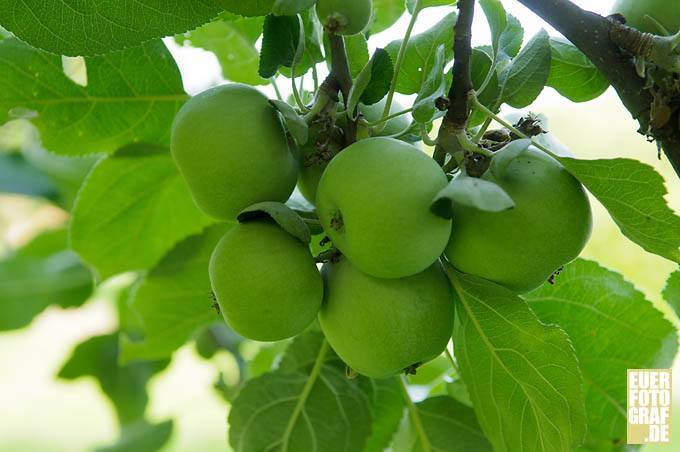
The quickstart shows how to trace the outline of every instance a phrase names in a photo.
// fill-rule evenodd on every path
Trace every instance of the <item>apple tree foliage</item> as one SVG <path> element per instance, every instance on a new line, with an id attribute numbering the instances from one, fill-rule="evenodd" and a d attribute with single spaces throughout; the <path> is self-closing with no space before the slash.
<path id="1" fill-rule="evenodd" d="M 230 406 L 227 425 L 229 446 L 238 451 L 491 451 L 616 451 L 625 449 L 626 368 L 669 368 L 677 352 L 677 334 L 670 312 L 680 313 L 680 270 L 671 274 L 662 296 L 671 308 L 665 316 L 622 275 L 588 259 L 576 258 L 536 289 L 520 294 L 442 261 L 455 311 L 451 350 L 412 370 L 416 374 L 369 378 L 347 367 L 315 323 L 293 338 L 264 345 L 239 336 L 223 321 L 212 293 L 208 269 L 213 251 L 226 232 L 247 228 L 248 221 L 268 217 L 294 238 L 291 247 L 308 248 L 319 262 L 335 259 L 323 229 L 338 218 L 322 216 L 296 192 L 285 204 L 268 199 L 223 222 L 199 209 L 170 151 L 174 118 L 189 98 L 167 42 L 213 52 L 227 81 L 253 86 L 292 84 L 293 96 L 269 101 L 286 133 L 277 142 L 309 157 L 307 141 L 323 129 L 355 140 L 382 134 L 410 143 L 444 146 L 448 112 L 461 100 L 452 95 L 462 60 L 472 82 L 458 150 L 437 160 L 449 177 L 430 197 L 430 211 L 447 220 L 460 211 L 480 211 L 481 224 L 518 206 L 509 185 L 494 176 L 510 168 L 492 158 L 497 150 L 515 159 L 531 143 L 535 152 L 545 152 L 604 206 L 624 236 L 648 252 L 680 264 L 680 217 L 667 206 L 664 180 L 651 166 L 626 158 L 586 160 L 562 155 L 542 128 L 542 118 L 531 115 L 511 124 L 496 116 L 502 107 L 529 108 L 546 86 L 554 89 L 569 102 L 591 101 L 615 83 L 586 55 L 590 50 L 542 31 L 526 37 L 521 22 L 497 0 L 479 0 L 492 40 L 455 59 L 453 48 L 460 17 L 477 2 L 448 0 L 382 0 L 347 2 L 316 0 L 202 0 L 190 1 L 0 0 L 0 192 L 44 199 L 70 216 L 59 228 L 43 232 L 21 248 L 4 253 L 0 262 L 0 332 L 25 327 L 46 308 L 78 309 L 111 278 L 126 275 L 110 295 L 117 307 L 118 327 L 78 344 L 57 375 L 64 380 L 93 376 L 114 407 L 120 425 L 119 440 L 101 450 L 158 450 L 172 437 L 173 421 L 151 422 L 146 415 L 148 379 L 166 368 L 176 350 L 190 342 L 206 360 L 219 352 L 232 354 L 239 369 L 239 382 L 216 381 L 215 388 Z M 652 54 L 648 60 L 626 49 L 622 59 L 653 87 L 674 74 Z M 403 15 L 409 20 L 408 34 L 369 54 L 371 37 L 389 28 Z M 316 121 L 318 92 L 330 86 L 335 95 L 331 124 Z M 217 115 L 233 127 L 201 140 L 223 141 L 251 124 L 238 124 L 239 113 L 227 108 Z M 441 20 L 417 35 L 411 31 L 423 9 L 441 6 Z M 677 103 L 657 105 L 655 120 L 679 124 Z M 392 109 L 394 92 L 412 96 L 412 105 Z M 324 170 L 307 174 L 302 167 L 300 179 L 315 186 Z M 646 28 L 662 36 L 678 30 L 663 16 L 664 30 Z M 361 180 L 336 189 L 349 200 Z M 235 159 L 246 182 L 253 167 Z M 239 263 L 229 262 L 220 272 L 237 272 Z M 239 188 L 244 198 L 262 186 Z M 493 237 L 493 247 L 504 247 L 504 237 Z M 506 127 L 488 131 L 493 118 Z M 521 254 L 522 242 L 506 244 Z M 330 71 L 336 77 L 322 81 L 320 74 Z M 192 145 L 191 126 L 182 139 Z M 371 350 L 356 351 L 370 362 Z M 208 170 L 212 161 L 193 162 Z M 343 177 L 357 177 L 360 167 Z M 377 219 L 391 212 L 374 211 Z M 284 170 L 269 164 L 271 173 Z"/>

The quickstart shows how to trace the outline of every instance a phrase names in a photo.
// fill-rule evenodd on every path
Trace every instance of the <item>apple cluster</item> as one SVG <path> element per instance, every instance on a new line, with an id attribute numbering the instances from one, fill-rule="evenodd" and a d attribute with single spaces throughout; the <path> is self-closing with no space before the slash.
<path id="1" fill-rule="evenodd" d="M 268 216 L 241 221 L 227 231 L 214 250 L 209 267 L 211 285 L 226 322 L 239 334 L 257 341 L 276 341 L 297 335 L 317 320 L 334 351 L 355 371 L 376 379 L 414 368 L 442 353 L 451 336 L 454 318 L 454 294 L 441 264 L 444 259 L 463 272 L 475 274 L 521 294 L 542 284 L 557 268 L 576 257 L 587 241 L 591 226 L 590 206 L 583 188 L 555 159 L 529 146 L 519 152 L 497 151 L 483 177 L 501 186 L 514 199 L 515 208 L 501 212 L 487 212 L 464 205 L 453 205 L 453 218 L 443 218 L 430 208 L 433 200 L 450 179 L 432 158 L 412 144 L 385 136 L 368 137 L 347 145 L 343 144 L 341 127 L 311 120 L 308 145 L 291 150 L 279 113 L 262 93 L 247 85 L 231 84 L 213 88 L 188 100 L 177 115 L 172 129 L 171 152 L 199 208 L 216 219 L 233 222 L 242 210 L 260 201 L 287 201 L 296 184 L 315 206 L 318 220 L 337 253 L 319 270 L 309 247 Z M 318 157 L 319 148 L 326 154 L 309 165 L 310 157 Z"/>

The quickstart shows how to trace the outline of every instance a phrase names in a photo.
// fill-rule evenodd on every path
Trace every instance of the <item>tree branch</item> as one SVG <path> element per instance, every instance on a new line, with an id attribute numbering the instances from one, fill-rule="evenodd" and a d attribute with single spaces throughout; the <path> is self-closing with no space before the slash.
<path id="1" fill-rule="evenodd" d="M 474 88 L 471 81 L 470 61 L 472 52 L 471 47 L 471 28 L 473 20 L 475 0 L 458 0 L 459 13 L 455 27 L 454 44 L 454 50 L 453 81 L 448 94 L 449 102 L 449 107 L 446 114 L 446 118 L 457 128 L 464 130 L 467 124 L 470 109 L 468 93 Z"/>
<path id="2" fill-rule="evenodd" d="M 676 172 L 680 177 L 680 131 L 677 111 L 664 127 L 650 130 L 650 113 L 654 95 L 645 86 L 645 80 L 637 75 L 633 62 L 612 40 L 611 33 L 616 24 L 602 16 L 582 9 L 568 0 L 518 0 L 560 32 L 585 54 L 608 80 L 617 93 L 625 107 L 640 124 L 639 133 L 646 135 L 652 135 L 659 143 Z"/>
<path id="3" fill-rule="evenodd" d="M 331 71 L 329 76 L 336 82 L 339 90 L 342 94 L 344 104 L 346 105 L 349 97 L 349 93 L 353 83 L 348 61 L 344 40 L 342 36 L 331 32 L 328 33 L 330 48 Z M 348 118 L 347 124 L 346 137 L 347 145 L 356 141 L 357 127 L 356 121 L 353 121 Z"/>
<path id="4" fill-rule="evenodd" d="M 437 143 L 433 157 L 443 167 L 446 154 L 454 155 L 461 154 L 464 150 L 458 139 L 458 135 L 465 132 L 470 111 L 469 92 L 474 88 L 471 81 L 470 62 L 472 52 L 471 47 L 471 29 L 473 20 L 475 0 L 458 0 L 459 13 L 454 29 L 454 64 L 452 70 L 453 79 L 448 94 L 448 109 L 438 132 Z"/>

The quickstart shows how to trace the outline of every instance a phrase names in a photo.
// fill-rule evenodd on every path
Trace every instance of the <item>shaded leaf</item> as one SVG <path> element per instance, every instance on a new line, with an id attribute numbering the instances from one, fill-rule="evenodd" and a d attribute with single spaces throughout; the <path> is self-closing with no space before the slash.
<path id="1" fill-rule="evenodd" d="M 50 305 L 56 305 L 66 308 L 79 306 L 89 298 L 93 289 L 93 279 L 89 270 L 82 265 L 78 257 L 68 249 L 66 229 L 57 229 L 52 231 L 44 232 L 14 254 L 0 261 L 0 325 L 0 331 L 20 328 L 30 323 L 32 319 Z"/>
<path id="2" fill-rule="evenodd" d="M 262 202 L 250 206 L 245 209 L 239 214 L 237 218 L 239 222 L 245 222 L 262 218 L 270 218 L 276 222 L 281 228 L 301 241 L 305 244 L 309 244 L 311 237 L 310 230 L 304 221 L 296 212 L 286 205 L 278 202 Z"/>
<path id="3" fill-rule="evenodd" d="M 551 52 L 551 66 L 547 85 L 553 88 L 563 96 L 574 102 L 583 102 L 594 99 L 603 93 L 609 85 L 608 81 L 585 55 L 577 48 L 565 40 L 550 38 Z"/>
<path id="4" fill-rule="evenodd" d="M 130 308 L 141 319 L 144 336 L 142 341 L 134 342 L 124 336 L 122 343 L 121 362 L 127 362 L 142 359 L 159 359 L 168 357 L 178 348 L 191 338 L 196 331 L 221 318 L 212 306 L 210 281 L 208 274 L 209 260 L 214 248 L 231 225 L 220 224 L 210 227 L 200 234 L 189 237 L 180 243 L 162 259 L 160 263 L 147 274 L 134 292 Z"/>
<path id="5" fill-rule="evenodd" d="M 144 145 L 133 145 L 101 160 L 93 169 L 79 192 L 70 227 L 71 247 L 104 278 L 127 271 L 150 269 L 176 243 L 185 237 L 198 232 L 214 221 L 198 210 L 168 151 Z"/>
<path id="6" fill-rule="evenodd" d="M 369 61 L 369 54 L 367 41 L 364 35 L 362 33 L 344 37 L 344 38 L 351 76 L 355 77 L 358 75 Z"/>
<path id="7" fill-rule="evenodd" d="M 387 449 L 393 436 L 398 428 L 402 417 L 405 404 L 399 379 L 395 377 L 384 379 L 371 379 L 364 377 L 360 377 L 359 382 L 359 386 L 368 395 L 371 406 L 372 417 L 371 434 L 362 452 L 381 452 Z"/>
<path id="8" fill-rule="evenodd" d="M 401 16 L 405 10 L 405 2 L 402 0 L 373 0 L 373 11 L 370 25 L 368 31 L 370 35 L 376 34 L 385 30 L 394 24 Z"/>
<path id="9" fill-rule="evenodd" d="M 637 160 L 619 158 L 615 159 L 581 160 L 566 157 L 562 157 L 558 160 L 602 203 L 625 236 L 649 252 L 680 263 L 680 218 L 669 207 L 663 197 L 667 192 L 662 177 L 652 167 Z"/>
<path id="10" fill-rule="evenodd" d="M 453 204 L 460 204 L 476 208 L 480 210 L 491 212 L 498 212 L 510 209 L 515 205 L 513 201 L 510 197 L 500 186 L 493 182 L 482 179 L 460 175 L 455 178 L 443 189 L 437 194 L 431 206 L 431 210 L 436 214 L 445 218 L 453 218 Z"/>
<path id="11" fill-rule="evenodd" d="M 516 108 L 523 108 L 529 105 L 536 99 L 543 89 L 547 81 L 550 70 L 551 52 L 548 34 L 542 29 L 533 37 L 513 60 L 511 64 L 507 67 L 501 76 L 502 101 Z"/>
<path id="12" fill-rule="evenodd" d="M 626 441 L 626 368 L 670 368 L 677 350 L 677 336 L 672 324 L 638 291 L 620 275 L 606 269 L 591 261 L 578 259 L 565 267 L 557 277 L 554 285 L 546 284 L 525 296 L 528 303 L 543 321 L 560 325 L 568 333 L 575 350 L 584 378 L 589 441 L 602 440 L 607 443 Z"/>
<path id="13" fill-rule="evenodd" d="M 394 71 L 392 61 L 388 53 L 383 49 L 376 49 L 369 63 L 370 67 L 370 80 L 363 90 L 359 101 L 365 105 L 371 105 L 377 103 L 387 95 Z"/>
<path id="14" fill-rule="evenodd" d="M 30 165 L 20 153 L 0 153 L 0 192 L 18 194 L 34 197 L 40 197 L 51 200 L 57 199 L 58 195 L 58 189 L 51 178 L 34 167 Z"/>
<path id="15" fill-rule="evenodd" d="M 440 45 L 437 49 L 434 62 L 430 71 L 420 89 L 414 102 L 412 115 L 415 121 L 419 123 L 425 123 L 430 122 L 439 111 L 435 106 L 435 102 L 438 97 L 444 96 L 447 90 L 445 82 L 444 71 L 444 65 L 445 45 Z"/>
<path id="16" fill-rule="evenodd" d="M 491 445 L 484 435 L 472 409 L 447 396 L 438 396 L 428 398 L 416 404 L 415 409 L 423 429 L 420 436 L 411 416 L 407 427 L 408 432 L 399 444 L 395 445 L 395 452 L 415 452 L 424 450 L 423 443 L 423 436 L 428 441 L 429 450 L 435 451 L 458 452 L 474 451 L 479 452 L 492 451 Z"/>
<path id="17" fill-rule="evenodd" d="M 113 403 L 121 425 L 143 419 L 148 400 L 146 385 L 152 376 L 166 367 L 169 361 L 141 362 L 121 366 L 118 364 L 119 350 L 119 333 L 105 335 L 93 337 L 76 346 L 71 356 L 59 371 L 58 378 L 70 380 L 85 376 L 90 376 L 94 377 L 102 390 Z"/>
<path id="18" fill-rule="evenodd" d="M 146 452 L 155 451 L 161 448 L 168 440 L 172 434 L 173 426 L 173 421 L 169 420 L 156 424 L 151 424 L 144 420 L 126 425 L 122 430 L 121 434 L 115 444 L 105 447 L 97 448 L 95 452 Z"/>
<path id="19" fill-rule="evenodd" d="M 440 21 L 425 32 L 411 37 L 406 47 L 404 62 L 400 70 L 396 88 L 397 92 L 405 94 L 413 94 L 418 92 L 435 62 L 436 49 L 443 44 L 446 50 L 444 59 L 446 63 L 452 60 L 453 54 L 451 43 L 453 39 L 453 28 L 458 15 L 454 12 L 447 15 Z M 394 63 L 402 40 L 396 40 L 389 43 L 385 48 Z"/>
<path id="20" fill-rule="evenodd" d="M 676 316 L 680 317 L 680 270 L 677 270 L 670 275 L 666 283 L 666 285 L 663 291 L 663 296 L 666 301 L 671 307 L 675 311 Z"/>
<path id="21" fill-rule="evenodd" d="M 263 17 L 247 18 L 236 16 L 221 15 L 219 19 L 176 38 L 179 44 L 188 43 L 193 46 L 213 52 L 219 61 L 224 78 L 236 82 L 257 85 L 267 84 L 269 82 L 258 75 L 259 63 L 259 54 L 254 45 L 261 34 L 264 21 Z"/>
<path id="22" fill-rule="evenodd" d="M 456 292 L 456 320 L 453 337 L 455 350 L 464 381 L 468 389 L 480 424 L 496 450 L 519 451 L 570 451 L 582 441 L 586 428 L 586 416 L 582 388 L 582 379 L 574 351 L 566 333 L 558 327 L 543 325 L 524 301 L 509 290 L 481 278 L 460 273 L 447 265 L 447 273 Z"/>
<path id="23" fill-rule="evenodd" d="M 453 5 L 457 3 L 457 0 L 420 0 L 419 9 L 422 10 L 429 7 Z M 406 6 L 409 12 L 412 13 L 414 12 L 417 0 L 406 0 Z"/>
<path id="24" fill-rule="evenodd" d="M 295 59 L 300 37 L 300 26 L 297 16 L 280 16 L 268 15 L 265 19 L 263 30 L 263 40 L 260 54 L 259 71 L 259 75 L 264 78 L 269 78 L 275 75 L 278 70 L 281 66 L 290 67 L 294 64 Z"/>
<path id="25" fill-rule="evenodd" d="M 179 71 L 169 52 L 161 41 L 152 41 L 143 46 L 99 57 L 86 57 L 89 83 L 86 87 L 76 84 L 64 74 L 60 57 L 30 47 L 13 38 L 0 41 L 0 64 L 3 68 L 0 77 L 3 88 L 0 92 L 0 123 L 9 120 L 11 110 L 18 108 L 35 112 L 30 121 L 38 127 L 43 146 L 56 154 L 70 155 L 111 152 L 131 143 L 169 144 L 171 125 L 176 112 L 186 100 Z"/>

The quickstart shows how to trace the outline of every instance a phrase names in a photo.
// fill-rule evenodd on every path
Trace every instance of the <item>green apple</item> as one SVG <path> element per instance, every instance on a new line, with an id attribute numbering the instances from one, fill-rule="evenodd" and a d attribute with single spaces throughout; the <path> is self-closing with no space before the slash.
<path id="1" fill-rule="evenodd" d="M 408 277 L 393 279 L 382 279 L 369 276 L 355 268 L 347 259 L 341 258 L 339 262 L 332 264 L 325 264 L 322 270 L 325 286 L 324 302 L 319 315 L 320 325 L 327 339 L 334 350 L 351 368 L 364 375 L 374 378 L 387 377 L 408 369 L 413 369 L 441 354 L 449 341 L 453 330 L 454 308 L 450 285 L 439 263 L 433 264 L 424 271 Z"/>
<path id="2" fill-rule="evenodd" d="M 294 189 L 297 176 L 297 163 L 289 149 L 284 131 L 277 112 L 264 95 L 250 86 L 239 84 L 229 84 L 210 89 L 190 99 L 177 113 L 172 129 L 171 148 L 174 159 L 189 188 L 196 203 L 206 213 L 220 220 L 233 220 L 240 211 L 252 204 L 264 201 L 286 201 Z"/>
<path id="3" fill-rule="evenodd" d="M 411 124 L 411 120 L 410 115 L 405 114 L 391 119 L 385 122 L 385 127 L 375 136 L 390 136 L 402 134 Z M 383 117 L 383 113 L 387 99 L 384 98 L 377 103 L 370 105 L 359 104 L 359 110 L 368 122 L 374 122 L 379 120 Z M 405 109 L 401 104 L 396 101 L 392 101 L 390 108 L 390 114 L 398 113 Z"/>
<path id="4" fill-rule="evenodd" d="M 516 156 L 501 150 L 494 156 L 490 168 L 481 178 L 494 182 L 504 189 L 514 201 L 516 207 L 502 212 L 487 212 L 459 204 L 453 206 L 453 232 L 445 253 L 450 262 L 459 270 L 488 279 L 519 293 L 527 292 L 541 285 L 555 271 L 578 256 L 586 244 L 591 232 L 592 218 L 588 197 L 581 184 L 555 159 L 530 145 Z"/>
<path id="5" fill-rule="evenodd" d="M 451 230 L 451 221 L 434 215 L 429 208 L 434 197 L 447 183 L 447 179 L 441 168 L 430 158 L 412 145 L 392 138 L 376 137 L 359 141 L 342 150 L 329 164 L 320 180 L 316 198 L 317 213 L 325 232 L 339 250 L 360 270 L 372 276 L 384 278 L 396 278 L 413 275 L 424 270 L 437 260 L 447 244 Z"/>
<path id="6" fill-rule="evenodd" d="M 300 333 L 314 321 L 320 308 L 323 296 L 323 283 L 309 248 L 271 221 L 260 220 L 236 225 L 227 232 L 217 245 L 211 257 L 209 271 L 212 288 L 226 322 L 239 334 L 250 339 L 261 341 L 278 341 Z"/>
<path id="7" fill-rule="evenodd" d="M 318 0 L 316 6 L 316 11 L 322 25 L 334 33 L 345 35 L 352 35 L 360 33 L 366 28 L 370 20 L 372 13 L 372 4 L 371 0 Z"/>
<path id="8" fill-rule="evenodd" d="M 661 34 L 660 30 L 656 27 L 654 23 L 644 16 L 649 16 L 660 23 L 670 34 L 674 34 L 680 30 L 680 3 L 676 0 L 618 0 L 610 12 L 622 14 L 626 19 L 626 24 L 642 31 L 657 34 Z"/>

